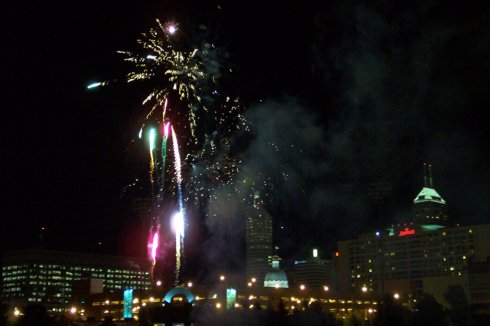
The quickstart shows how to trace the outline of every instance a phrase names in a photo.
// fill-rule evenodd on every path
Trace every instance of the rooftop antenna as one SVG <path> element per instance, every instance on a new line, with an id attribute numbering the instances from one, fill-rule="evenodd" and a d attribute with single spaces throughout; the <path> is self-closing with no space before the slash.
<path id="1" fill-rule="evenodd" d="M 42 249 L 44 248 L 44 241 L 46 229 L 46 226 L 42 225 L 39 230 L 39 248 Z"/>
<path id="2" fill-rule="evenodd" d="M 424 187 L 428 187 L 428 183 L 427 170 L 427 163 L 423 163 L 424 179 Z"/>
<path id="3" fill-rule="evenodd" d="M 432 188 L 433 188 L 433 184 L 432 171 L 432 165 L 430 164 L 428 164 L 429 181 L 429 187 Z"/>

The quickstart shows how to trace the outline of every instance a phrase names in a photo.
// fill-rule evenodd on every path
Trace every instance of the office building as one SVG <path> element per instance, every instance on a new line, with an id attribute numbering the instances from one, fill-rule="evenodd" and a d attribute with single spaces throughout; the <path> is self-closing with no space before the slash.
<path id="1" fill-rule="evenodd" d="M 3 257 L 2 280 L 3 280 L 2 295 L 3 299 L 14 303 L 20 306 L 30 303 L 43 303 L 50 312 L 64 312 L 67 305 L 72 297 L 74 282 L 89 279 L 98 279 L 104 292 L 117 291 L 127 288 L 149 290 L 151 285 L 149 274 L 143 262 L 132 259 L 119 257 L 55 251 L 39 249 L 30 249 L 5 253 Z"/>
<path id="2" fill-rule="evenodd" d="M 423 290 L 424 286 L 424 278 L 440 276 L 466 277 L 469 262 L 485 262 L 490 255 L 490 224 L 447 228 L 431 225 L 415 225 L 408 227 L 400 227 L 391 229 L 387 232 L 374 232 L 363 235 L 354 240 L 340 241 L 335 259 L 336 263 L 336 274 L 338 289 L 343 292 L 360 292 L 363 288 L 380 293 L 388 293 L 395 286 L 403 283 L 406 291 Z"/>
<path id="3" fill-rule="evenodd" d="M 259 284 L 262 284 L 266 273 L 270 270 L 273 253 L 272 234 L 272 217 L 264 208 L 258 192 L 256 192 L 254 196 L 254 205 L 247 210 L 246 231 L 246 275 L 248 280 L 255 278 Z"/>
<path id="4" fill-rule="evenodd" d="M 321 259 L 318 254 L 318 250 L 314 249 L 311 257 L 303 260 L 295 260 L 293 268 L 289 273 L 295 286 L 298 286 L 302 284 L 311 289 L 322 289 L 325 287 L 330 287 L 333 282 L 333 271 L 332 262 L 329 260 Z"/>

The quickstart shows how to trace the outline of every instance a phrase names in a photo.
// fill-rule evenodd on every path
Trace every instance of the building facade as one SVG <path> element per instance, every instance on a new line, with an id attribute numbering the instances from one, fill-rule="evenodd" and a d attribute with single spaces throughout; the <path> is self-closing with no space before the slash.
<path id="1" fill-rule="evenodd" d="M 122 290 L 126 288 L 149 290 L 151 285 L 149 273 L 144 267 L 143 263 L 135 260 L 121 257 L 62 252 L 39 249 L 31 249 L 5 253 L 3 257 L 2 279 L 3 281 L 2 298 L 21 306 L 30 303 L 43 303 L 50 312 L 59 313 L 64 312 L 72 297 L 74 282 L 86 279 L 98 279 L 102 286 L 102 290 L 106 292 Z"/>
<path id="2" fill-rule="evenodd" d="M 338 291 L 355 293 L 364 290 L 382 293 L 388 293 L 393 290 L 393 284 L 405 284 L 406 291 L 423 290 L 424 286 L 424 278 L 448 276 L 459 277 L 463 280 L 467 278 L 468 266 L 469 262 L 485 262 L 490 256 L 490 224 L 447 228 L 431 225 L 416 225 L 396 227 L 384 233 L 378 232 L 363 235 L 356 239 L 339 242 L 336 260 L 336 274 Z"/>
<path id="3" fill-rule="evenodd" d="M 259 194 L 257 192 L 254 196 L 254 205 L 247 210 L 246 231 L 246 275 L 249 280 L 254 278 L 261 284 L 263 283 L 265 274 L 271 269 L 271 265 L 273 253 L 272 224 L 272 217 L 263 207 Z"/>
<path id="4" fill-rule="evenodd" d="M 332 262 L 329 260 L 323 259 L 319 257 L 316 248 L 313 252 L 312 257 L 304 260 L 295 260 L 293 267 L 289 273 L 295 286 L 305 285 L 307 287 L 313 289 L 322 289 L 325 287 L 330 287 L 333 283 L 333 269 Z"/>

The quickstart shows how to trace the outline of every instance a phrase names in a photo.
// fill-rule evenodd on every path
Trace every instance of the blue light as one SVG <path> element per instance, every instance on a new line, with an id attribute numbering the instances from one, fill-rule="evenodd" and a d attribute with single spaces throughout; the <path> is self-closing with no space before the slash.
<path id="1" fill-rule="evenodd" d="M 132 318 L 132 307 L 133 293 L 133 289 L 127 289 L 125 290 L 124 291 L 124 295 L 123 314 L 123 318 Z"/>

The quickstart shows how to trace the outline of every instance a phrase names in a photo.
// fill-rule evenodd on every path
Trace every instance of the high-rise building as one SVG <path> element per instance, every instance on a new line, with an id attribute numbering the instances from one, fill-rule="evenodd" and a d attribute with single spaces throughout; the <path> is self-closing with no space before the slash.
<path id="1" fill-rule="evenodd" d="M 264 208 L 258 192 L 254 193 L 254 205 L 247 210 L 246 231 L 246 271 L 247 279 L 255 278 L 259 284 L 262 284 L 266 273 L 270 270 L 273 253 L 272 234 L 272 217 Z"/>
<path id="2" fill-rule="evenodd" d="M 392 230 L 388 233 L 374 232 L 362 235 L 356 239 L 338 242 L 338 252 L 335 257 L 336 275 L 338 291 L 357 293 L 364 288 L 375 293 L 388 293 L 391 288 L 389 284 L 404 284 L 405 291 L 424 290 L 424 281 L 431 277 L 451 277 L 463 279 L 467 277 L 469 262 L 485 262 L 490 256 L 490 224 L 446 228 L 433 225 L 415 225 Z"/>
<path id="3" fill-rule="evenodd" d="M 415 224 L 424 225 L 447 225 L 448 218 L 446 202 L 445 201 L 434 188 L 432 176 L 432 165 L 424 163 L 424 185 L 422 189 L 413 201 L 413 218 L 412 222 Z"/>
<path id="4" fill-rule="evenodd" d="M 312 257 L 302 260 L 295 260 L 293 268 L 289 273 L 293 282 L 297 286 L 304 285 L 311 289 L 322 289 L 327 286 L 330 287 L 333 279 L 333 270 L 331 260 L 321 259 L 318 254 L 318 250 L 314 248 Z"/>
<path id="5" fill-rule="evenodd" d="M 36 249 L 30 249 L 5 253 L 3 257 L 2 278 L 3 283 L 2 292 L 2 298 L 21 306 L 30 303 L 43 303 L 52 313 L 64 312 L 67 305 L 72 298 L 74 282 L 86 279 L 95 279 L 100 280 L 103 292 L 118 291 L 128 288 L 143 290 L 149 290 L 151 285 L 149 273 L 142 262 L 133 259 L 111 256 L 75 253 Z"/>

